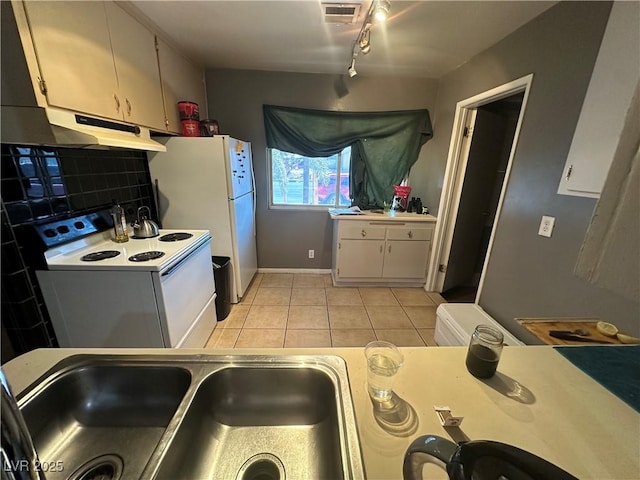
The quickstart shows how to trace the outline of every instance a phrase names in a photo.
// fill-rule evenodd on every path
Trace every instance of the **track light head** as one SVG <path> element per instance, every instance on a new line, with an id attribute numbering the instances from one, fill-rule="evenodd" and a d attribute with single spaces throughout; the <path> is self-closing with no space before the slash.
<path id="1" fill-rule="evenodd" d="M 370 29 L 367 27 L 365 27 L 365 30 L 363 30 L 359 38 L 358 43 L 360 50 L 364 55 L 368 54 L 371 50 L 370 37 Z"/>
<path id="2" fill-rule="evenodd" d="M 353 77 L 357 75 L 357 73 L 355 67 L 355 58 L 352 58 L 351 62 L 348 68 L 348 71 L 349 77 Z"/>
<path id="3" fill-rule="evenodd" d="M 377 0 L 373 10 L 373 17 L 376 21 L 380 22 L 384 22 L 387 18 L 391 8 L 389 0 Z"/>

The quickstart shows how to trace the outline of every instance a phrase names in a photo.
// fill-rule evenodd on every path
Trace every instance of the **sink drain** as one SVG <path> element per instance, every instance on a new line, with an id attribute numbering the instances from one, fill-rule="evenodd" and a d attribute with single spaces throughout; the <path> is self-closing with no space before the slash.
<path id="1" fill-rule="evenodd" d="M 283 463 L 274 455 L 267 453 L 262 453 L 249 458 L 243 465 L 236 476 L 236 480 L 285 480 L 285 471 Z"/>
<path id="2" fill-rule="evenodd" d="M 123 461 L 120 456 L 113 454 L 108 454 L 97 457 L 87 462 L 78 468 L 67 480 L 119 480 L 122 475 L 123 469 Z"/>

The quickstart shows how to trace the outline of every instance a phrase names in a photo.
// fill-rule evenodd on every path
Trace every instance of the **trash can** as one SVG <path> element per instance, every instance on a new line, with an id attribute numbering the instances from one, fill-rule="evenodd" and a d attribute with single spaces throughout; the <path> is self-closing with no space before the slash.
<path id="1" fill-rule="evenodd" d="M 212 256 L 212 260 L 217 296 L 215 302 L 217 320 L 220 321 L 224 320 L 229 315 L 231 308 L 231 279 L 230 258 L 222 256 Z"/>

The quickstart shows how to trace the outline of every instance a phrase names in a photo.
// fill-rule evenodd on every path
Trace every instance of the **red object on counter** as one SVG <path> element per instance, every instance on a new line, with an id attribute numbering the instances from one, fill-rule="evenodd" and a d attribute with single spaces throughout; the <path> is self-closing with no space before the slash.
<path id="1" fill-rule="evenodd" d="M 195 120 L 181 120 L 182 135 L 186 137 L 200 137 L 199 125 L 199 121 Z"/>
<path id="2" fill-rule="evenodd" d="M 186 101 L 181 101 L 177 103 L 181 121 L 182 120 L 192 120 L 199 121 L 199 107 L 197 103 Z"/>

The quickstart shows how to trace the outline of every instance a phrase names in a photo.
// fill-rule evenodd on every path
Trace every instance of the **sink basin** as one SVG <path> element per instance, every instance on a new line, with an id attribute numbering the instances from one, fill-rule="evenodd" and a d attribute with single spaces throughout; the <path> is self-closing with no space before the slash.
<path id="1" fill-rule="evenodd" d="M 159 474 L 158 479 L 193 479 L 216 478 L 245 480 L 259 478 L 324 479 L 343 479 L 342 460 L 340 453 L 340 430 L 336 400 L 336 389 L 331 379 L 325 372 L 312 368 L 227 368 L 213 374 L 202 383 L 168 451 Z"/>
<path id="2" fill-rule="evenodd" d="M 21 409 L 42 463 L 57 462 L 64 468 L 48 468 L 47 479 L 83 478 L 91 470 L 120 472 L 125 478 L 139 478 L 147 462 L 157 445 L 190 385 L 190 373 L 184 369 L 166 366 L 134 366 L 97 365 L 77 368 L 57 375 L 34 391 L 25 401 Z"/>
<path id="3" fill-rule="evenodd" d="M 363 479 L 364 472 L 344 359 L 331 355 L 298 356 L 132 355 L 79 355 L 63 361 L 25 391 L 18 403 L 34 441 L 41 463 L 57 466 L 46 472 L 48 480 L 129 479 L 177 480 L 212 479 L 236 480 Z"/>

